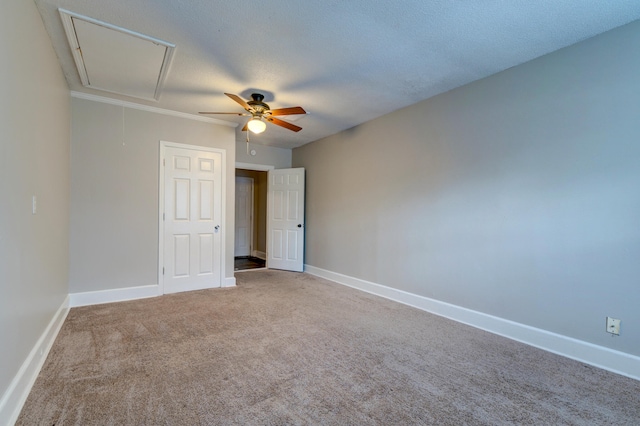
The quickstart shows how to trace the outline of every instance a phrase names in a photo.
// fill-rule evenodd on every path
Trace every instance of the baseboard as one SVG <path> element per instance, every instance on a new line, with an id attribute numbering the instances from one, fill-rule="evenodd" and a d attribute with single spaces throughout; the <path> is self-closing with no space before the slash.
<path id="1" fill-rule="evenodd" d="M 131 287 L 125 288 L 75 293 L 70 293 L 70 307 L 76 307 L 116 302 L 132 300 L 160 296 L 160 289 L 159 285 L 147 285 L 145 286 Z"/>
<path id="2" fill-rule="evenodd" d="M 69 311 L 69 296 L 67 296 L 51 320 L 20 368 L 0 401 L 0 424 L 13 425 L 16 421 L 33 385 L 34 384 L 60 329 Z"/>
<path id="3" fill-rule="evenodd" d="M 126 301 L 161 296 L 160 285 L 147 285 L 142 286 L 114 289 L 76 293 L 70 293 L 70 307 L 76 307 Z M 221 287 L 232 287 L 236 285 L 235 277 L 228 277 L 223 279 Z"/>
<path id="4" fill-rule="evenodd" d="M 432 313 L 554 353 L 619 374 L 635 379 L 640 381 L 640 357 L 632 355 L 526 325 L 411 293 L 315 267 L 310 265 L 305 265 L 305 272 L 326 279 Z"/>
<path id="5" fill-rule="evenodd" d="M 267 258 L 267 256 L 265 252 L 259 251 L 257 250 L 253 250 L 252 252 L 252 256 L 258 258 L 262 260 L 266 260 Z"/>

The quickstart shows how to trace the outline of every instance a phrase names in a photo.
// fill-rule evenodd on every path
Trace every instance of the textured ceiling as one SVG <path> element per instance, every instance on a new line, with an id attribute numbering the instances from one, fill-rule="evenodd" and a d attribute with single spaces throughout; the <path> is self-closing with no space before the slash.
<path id="1" fill-rule="evenodd" d="M 247 99 L 253 91 L 261 92 L 273 109 L 301 105 L 310 113 L 294 122 L 304 129 L 297 134 L 270 124 L 262 135 L 252 135 L 252 143 L 293 148 L 349 128 L 387 113 L 527 61 L 640 18 L 640 0 L 470 0 L 466 1 L 434 0 L 347 1 L 253 0 L 216 1 L 204 0 L 35 0 L 51 38 L 71 90 L 89 93 L 192 114 L 202 111 L 242 111 L 241 107 L 222 94 L 229 91 Z M 81 85 L 57 11 L 58 7 L 175 44 L 176 50 L 159 102 L 143 101 L 85 88 Z M 224 120 L 242 121 L 229 116 L 219 116 Z M 245 140 L 238 127 L 237 140 Z"/>

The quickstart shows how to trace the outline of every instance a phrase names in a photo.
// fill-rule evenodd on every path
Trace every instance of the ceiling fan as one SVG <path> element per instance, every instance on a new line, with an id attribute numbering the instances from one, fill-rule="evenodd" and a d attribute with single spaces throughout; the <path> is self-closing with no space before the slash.
<path id="1" fill-rule="evenodd" d="M 251 94 L 252 101 L 245 101 L 237 95 L 226 93 L 224 94 L 242 106 L 246 111 L 246 113 L 232 112 L 200 112 L 200 114 L 210 114 L 214 115 L 219 114 L 246 116 L 252 117 L 243 127 L 242 131 L 250 130 L 254 133 L 262 133 L 266 128 L 265 121 L 285 128 L 297 132 L 303 128 L 277 118 L 275 116 L 306 114 L 306 111 L 300 106 L 287 108 L 271 109 L 267 103 L 263 103 L 264 95 L 257 93 Z"/>

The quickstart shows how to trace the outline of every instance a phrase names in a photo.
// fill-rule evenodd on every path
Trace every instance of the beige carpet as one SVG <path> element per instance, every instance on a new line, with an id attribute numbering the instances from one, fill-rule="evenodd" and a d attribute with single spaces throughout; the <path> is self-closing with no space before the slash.
<path id="1" fill-rule="evenodd" d="M 442 425 L 484 424 L 587 425 L 640 425 L 640 382 L 592 367 L 414 309 L 307 275 L 273 270 L 237 273 L 238 288 L 198 291 L 136 301 L 72 309 L 17 422 L 21 425 L 188 425 L 238 424 L 281 425 L 285 424 L 386 425 L 415 424 Z"/>

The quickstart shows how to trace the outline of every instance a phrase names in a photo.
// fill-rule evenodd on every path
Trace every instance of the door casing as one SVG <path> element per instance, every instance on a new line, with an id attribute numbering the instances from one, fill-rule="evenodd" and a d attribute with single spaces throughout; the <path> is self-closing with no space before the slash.
<path id="1" fill-rule="evenodd" d="M 248 163 L 236 162 L 235 167 L 237 169 L 249 170 L 256 171 L 268 172 L 271 170 L 275 170 L 275 166 L 271 165 L 256 164 Z M 268 246 L 266 246 L 265 249 L 266 252 L 265 261 L 268 259 Z M 268 206 L 265 206 L 265 214 L 268 215 Z M 252 251 L 251 256 L 254 256 L 254 253 Z"/>

